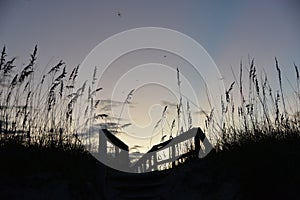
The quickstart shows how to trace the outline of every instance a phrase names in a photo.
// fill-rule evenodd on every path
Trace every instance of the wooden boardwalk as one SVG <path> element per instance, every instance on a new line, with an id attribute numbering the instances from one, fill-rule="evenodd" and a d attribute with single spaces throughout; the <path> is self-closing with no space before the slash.
<path id="1" fill-rule="evenodd" d="M 170 170 L 163 171 L 159 171 L 148 173 L 139 173 L 141 174 L 133 173 L 128 173 L 122 172 L 109 168 L 106 173 L 106 199 L 111 200 L 119 199 L 130 200 L 135 200 L 141 199 L 146 200 L 167 199 L 168 193 L 174 186 L 177 180 L 173 180 L 179 177 L 172 174 Z"/>
<path id="2" fill-rule="evenodd" d="M 132 164 L 130 163 L 129 154 L 129 150 L 128 146 L 115 136 L 107 130 L 105 129 L 100 130 L 99 136 L 99 140 L 98 153 L 96 156 L 100 161 L 109 166 L 116 169 L 117 166 L 121 171 L 137 173 L 142 173 L 154 171 L 158 170 L 169 169 L 184 162 L 187 159 L 193 157 L 198 157 L 199 152 L 211 149 L 211 145 L 200 128 L 193 128 L 178 136 L 161 143 L 154 146 L 146 153 L 136 162 Z"/>
<path id="3" fill-rule="evenodd" d="M 202 147 L 211 148 L 210 143 L 205 140 L 205 135 L 200 128 L 194 128 L 174 138 L 154 146 L 135 163 L 131 165 L 129 158 L 128 146 L 107 130 L 101 130 L 99 136 L 99 153 L 102 158 L 105 158 L 107 166 L 112 166 L 106 168 L 104 181 L 105 189 L 106 199 L 110 200 L 119 199 L 146 199 L 144 200 L 166 199 L 178 181 L 181 181 L 183 175 L 172 173 L 176 166 L 184 163 L 187 159 L 199 157 L 198 156 L 199 151 L 203 150 Z M 167 158 L 160 158 L 161 152 L 168 152 Z M 113 152 L 107 152 L 108 144 L 113 147 Z M 117 170 L 113 166 L 121 166 L 123 170 Z M 185 149 L 184 151 L 180 149 Z"/>

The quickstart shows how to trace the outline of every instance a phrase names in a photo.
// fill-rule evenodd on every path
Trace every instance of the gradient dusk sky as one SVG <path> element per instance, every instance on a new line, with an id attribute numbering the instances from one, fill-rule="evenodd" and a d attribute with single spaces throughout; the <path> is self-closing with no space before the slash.
<path id="1" fill-rule="evenodd" d="M 35 44 L 39 47 L 38 66 L 54 65 L 58 60 L 63 59 L 69 67 L 73 67 L 81 63 L 93 48 L 108 37 L 126 30 L 142 27 L 161 27 L 176 30 L 189 36 L 203 46 L 215 62 L 224 78 L 225 85 L 228 86 L 233 81 L 231 69 L 238 72 L 240 60 L 243 59 L 246 64 L 249 56 L 255 58 L 258 69 L 263 69 L 272 76 L 275 74 L 274 57 L 277 56 L 285 77 L 294 77 L 294 71 L 293 62 L 300 66 L 300 3 L 296 0 L 231 0 L 227 1 L 205 0 L 189 0 L 185 1 L 173 0 L 168 1 L 154 0 L 149 1 L 135 0 L 126 1 L 106 0 L 91 1 L 77 0 L 70 1 L 62 0 L 52 0 L 48 1 L 36 0 L 0 0 L 0 46 L 7 45 L 8 56 L 17 56 L 19 64 L 27 63 L 29 55 L 32 51 Z"/>
<path id="2" fill-rule="evenodd" d="M 19 56 L 20 61 L 25 62 L 34 45 L 39 44 L 39 59 L 41 66 L 49 62 L 55 62 L 60 59 L 64 59 L 69 66 L 74 66 L 82 62 L 86 55 L 99 43 L 112 35 L 129 29 L 149 26 L 169 28 L 179 31 L 193 38 L 205 48 L 219 67 L 222 74 L 226 76 L 228 67 L 238 65 L 241 58 L 247 60 L 248 55 L 255 58 L 258 65 L 269 66 L 274 64 L 274 56 L 278 56 L 280 62 L 284 66 L 292 68 L 292 62 L 300 64 L 300 15 L 299 11 L 300 5 L 297 0 L 262 0 L 246 1 L 242 0 L 224 1 L 160 1 L 156 0 L 148 1 L 133 0 L 127 1 L 82 1 L 76 0 L 72 1 L 58 0 L 47 1 L 33 0 L 2 0 L 0 4 L 0 46 L 7 45 L 10 55 Z M 120 17 L 116 16 L 119 11 L 123 15 Z"/>

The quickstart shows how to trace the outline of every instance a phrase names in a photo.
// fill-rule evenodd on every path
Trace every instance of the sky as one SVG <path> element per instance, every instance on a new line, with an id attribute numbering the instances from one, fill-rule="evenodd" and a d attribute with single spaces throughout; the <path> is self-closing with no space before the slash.
<path id="1" fill-rule="evenodd" d="M 71 1 L 61 0 L 44 1 L 38 0 L 0 0 L 0 46 L 6 45 L 9 55 L 18 57 L 17 62 L 26 63 L 35 43 L 39 49 L 39 54 L 37 63 L 42 69 L 46 66 L 52 66 L 62 58 L 70 68 L 83 62 L 86 57 L 98 44 L 111 36 L 130 29 L 144 27 L 160 27 L 174 30 L 189 36 L 202 45 L 217 66 L 223 78 L 225 87 L 229 87 L 233 77 L 232 72 L 238 72 L 240 60 L 247 64 L 248 56 L 254 57 L 259 70 L 265 70 L 272 78 L 275 74 L 274 57 L 277 56 L 285 78 L 294 77 L 293 62 L 300 66 L 300 12 L 299 14 L 300 4 L 297 0 L 254 0 L 250 1 L 242 0 L 219 1 L 215 0 L 193 0 L 181 1 L 177 0 L 167 1 L 156 0 L 146 1 L 137 0 L 119 1 L 114 0 L 106 1 L 83 1 L 75 0 Z"/>

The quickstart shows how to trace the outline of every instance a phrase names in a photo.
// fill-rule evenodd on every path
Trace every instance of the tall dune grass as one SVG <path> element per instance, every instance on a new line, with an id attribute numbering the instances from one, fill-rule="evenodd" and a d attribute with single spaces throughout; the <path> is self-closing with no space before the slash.
<path id="1" fill-rule="evenodd" d="M 16 58 L 8 58 L 5 45 L 1 51 L 0 68 L 0 140 L 2 144 L 9 140 L 13 140 L 25 144 L 36 144 L 42 146 L 61 146 L 74 147 L 83 145 L 80 133 L 83 127 L 91 127 L 95 119 L 106 117 L 106 114 L 98 114 L 95 109 L 100 105 L 100 100 L 96 99 L 96 95 L 103 88 L 96 88 L 95 84 L 97 80 L 97 68 L 95 68 L 90 86 L 87 81 L 79 88 L 75 88 L 76 79 L 78 75 L 79 65 L 73 68 L 69 74 L 66 64 L 61 60 L 46 73 L 40 76 L 36 75 L 37 67 L 36 63 L 38 50 L 36 45 L 31 54 L 27 65 L 20 69 L 15 65 Z M 221 132 L 221 136 L 217 138 L 219 149 L 231 144 L 238 144 L 245 140 L 257 140 L 266 136 L 271 136 L 278 139 L 297 135 L 299 136 L 300 118 L 300 80 L 298 67 L 294 63 L 295 77 L 294 96 L 293 109 L 288 109 L 285 98 L 285 93 L 282 82 L 282 74 L 279 62 L 275 57 L 274 68 L 278 75 L 278 86 L 274 89 L 265 73 L 259 74 L 253 58 L 247 67 L 241 62 L 238 76 L 234 75 L 235 80 L 228 87 L 221 99 L 221 105 L 222 109 L 220 121 L 216 121 L 213 108 L 210 113 L 204 113 L 206 117 L 205 124 L 205 131 L 213 124 L 213 130 Z M 184 111 L 181 95 L 177 108 L 178 117 L 168 126 L 170 130 L 170 139 L 177 122 L 179 132 L 183 126 L 187 129 L 191 128 L 192 120 L 189 101 Z M 180 90 L 180 83 L 179 70 L 177 70 L 177 83 Z M 91 146 L 91 140 L 87 139 L 84 145 Z M 236 90 L 240 95 L 232 95 Z M 166 136 L 162 130 L 162 140 Z M 90 138 L 90 131 L 86 137 Z M 250 71 L 245 74 L 246 68 Z M 163 113 L 161 121 L 165 117 Z M 180 124 L 181 120 L 185 123 Z"/>
<path id="2" fill-rule="evenodd" d="M 78 134 L 82 127 L 91 125 L 91 121 L 97 118 L 95 110 L 99 103 L 94 97 L 101 89 L 94 86 L 96 75 L 96 70 L 95 68 L 92 84 L 87 91 L 86 88 L 88 87 L 86 82 L 79 88 L 74 88 L 75 82 L 78 75 L 79 65 L 72 69 L 71 73 L 67 72 L 65 63 L 61 60 L 55 65 L 45 74 L 40 77 L 35 76 L 37 68 L 36 63 L 38 50 L 36 45 L 30 56 L 29 63 L 22 68 L 20 73 L 16 73 L 15 58 L 9 59 L 6 52 L 6 47 L 4 46 L 1 53 L 0 72 L 0 140 L 2 144 L 8 140 L 12 140 L 29 145 L 36 144 L 41 146 L 74 147 L 82 145 L 81 141 Z M 83 96 L 87 96 L 87 100 L 82 101 Z M 84 119 L 86 121 L 82 124 L 78 124 Z M 80 115 L 84 112 L 84 116 Z"/>
<path id="3" fill-rule="evenodd" d="M 218 141 L 220 148 L 232 145 L 241 144 L 245 141 L 255 141 L 259 142 L 261 138 L 273 138 L 274 140 L 278 140 L 290 138 L 299 139 L 300 127 L 299 102 L 300 98 L 299 87 L 299 76 L 298 67 L 294 63 L 295 74 L 296 86 L 292 88 L 294 97 L 290 106 L 290 109 L 287 108 L 285 91 L 283 90 L 282 75 L 280 64 L 275 56 L 274 62 L 276 73 L 277 71 L 278 86 L 271 86 L 266 73 L 259 74 L 253 58 L 249 63 L 249 74 L 244 73 L 246 67 L 245 67 L 241 61 L 240 67 L 239 78 L 234 74 L 235 79 L 225 92 L 224 97 L 221 101 L 222 109 L 222 121 L 219 125 L 222 134 Z M 232 94 L 234 90 L 238 90 L 239 94 L 238 96 Z"/>

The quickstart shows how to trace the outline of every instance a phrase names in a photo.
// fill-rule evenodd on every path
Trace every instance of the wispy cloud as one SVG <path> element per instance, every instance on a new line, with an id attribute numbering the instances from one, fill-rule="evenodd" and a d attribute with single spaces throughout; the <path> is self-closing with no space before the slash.
<path id="1" fill-rule="evenodd" d="M 175 103 L 174 103 L 164 100 L 163 100 L 160 102 L 164 105 L 162 106 L 175 107 L 178 105 Z"/>
<path id="2" fill-rule="evenodd" d="M 101 100 L 99 104 L 99 110 L 104 111 L 111 111 L 112 109 L 112 108 L 121 106 L 123 102 L 119 101 L 111 100 L 109 99 L 105 99 L 107 100 Z"/>

